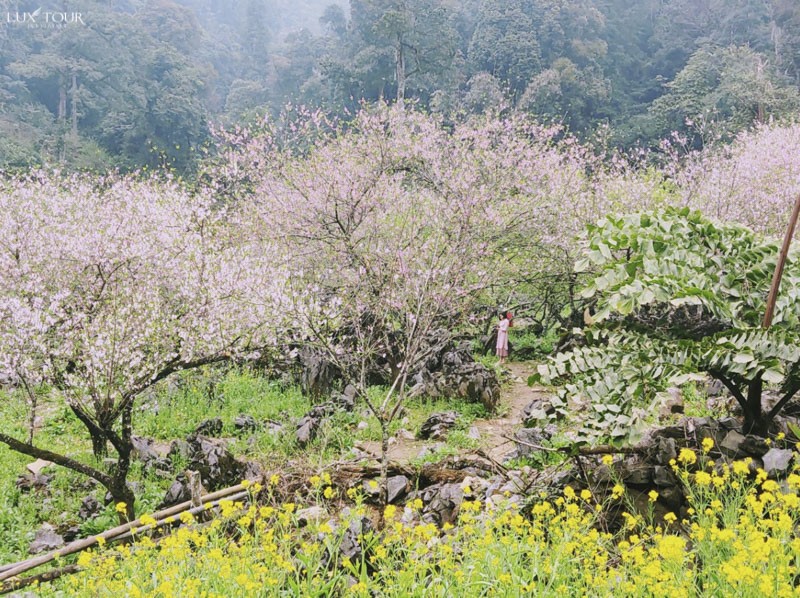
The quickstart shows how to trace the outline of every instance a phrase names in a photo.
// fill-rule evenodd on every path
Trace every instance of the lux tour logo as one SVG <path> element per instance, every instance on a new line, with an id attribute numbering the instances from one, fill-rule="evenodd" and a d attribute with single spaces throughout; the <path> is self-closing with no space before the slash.
<path id="1" fill-rule="evenodd" d="M 78 12 L 52 11 L 44 10 L 40 6 L 39 8 L 31 12 L 24 11 L 6 12 L 4 16 L 6 25 L 13 25 L 31 28 L 55 29 L 75 24 L 85 25 L 82 13 Z"/>

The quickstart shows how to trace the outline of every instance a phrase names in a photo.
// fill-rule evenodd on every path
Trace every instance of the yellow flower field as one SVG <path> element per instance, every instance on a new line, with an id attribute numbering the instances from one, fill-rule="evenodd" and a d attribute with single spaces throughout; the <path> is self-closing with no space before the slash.
<path id="1" fill-rule="evenodd" d="M 222 503 L 220 516 L 205 525 L 184 526 L 158 543 L 143 535 L 132 545 L 82 554 L 79 562 L 86 570 L 40 590 L 46 596 L 59 591 L 78 596 L 226 597 L 239 596 L 761 596 L 798 596 L 800 543 L 796 529 L 800 521 L 800 475 L 793 473 L 783 482 L 768 479 L 763 470 L 751 475 L 746 460 L 728 465 L 711 461 L 705 452 L 683 451 L 673 466 L 684 484 L 690 506 L 655 523 L 652 512 L 629 513 L 627 495 L 619 484 L 605 489 L 605 499 L 587 489 L 566 488 L 560 495 L 542 494 L 528 505 L 490 505 L 470 496 L 461 504 L 458 525 L 441 528 L 419 521 L 421 500 L 403 507 L 387 506 L 384 512 L 386 524 L 382 532 L 369 531 L 360 538 L 364 551 L 353 561 L 338 556 L 346 529 L 369 512 L 355 491 L 355 505 L 345 517 L 298 525 L 297 505 L 249 506 L 239 503 Z M 334 494 L 327 477 L 311 480 L 319 495 L 327 497 Z"/>

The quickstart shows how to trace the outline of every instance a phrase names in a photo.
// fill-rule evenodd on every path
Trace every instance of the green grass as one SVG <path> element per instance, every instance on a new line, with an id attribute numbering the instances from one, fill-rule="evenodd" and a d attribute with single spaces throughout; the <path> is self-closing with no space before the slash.
<path id="1" fill-rule="evenodd" d="M 223 422 L 223 436 L 229 438 L 228 446 L 237 456 L 260 462 L 269 469 L 284 467 L 289 459 L 316 469 L 348 456 L 356 441 L 380 441 L 380 425 L 360 401 L 353 412 L 340 411 L 325 421 L 310 445 L 301 449 L 296 442 L 294 421 L 309 411 L 313 403 L 295 387 L 287 387 L 245 368 L 223 370 L 208 368 L 182 374 L 160 385 L 137 402 L 133 423 L 135 435 L 153 438 L 165 444 L 174 439 L 185 438 L 205 419 L 220 417 Z M 114 505 L 107 505 L 96 518 L 81 522 L 77 516 L 82 498 L 92 494 L 102 505 L 106 490 L 84 476 L 57 466 L 50 466 L 44 472 L 54 477 L 46 490 L 23 493 L 14 484 L 32 459 L 0 446 L 0 564 L 25 558 L 36 530 L 46 521 L 61 529 L 78 525 L 83 534 L 94 534 L 118 523 Z M 455 410 L 460 413 L 459 422 L 441 449 L 425 459 L 430 462 L 478 446 L 479 441 L 468 438 L 467 431 L 474 419 L 491 416 L 480 404 L 468 404 L 461 401 L 417 397 L 406 401 L 400 414 L 388 427 L 392 436 L 403 428 L 415 433 L 432 413 Z M 103 468 L 94 458 L 87 432 L 57 393 L 51 393 L 41 401 L 39 412 L 45 420 L 35 437 L 35 444 L 78 459 L 94 467 Z M 139 463 L 134 461 L 128 480 L 136 484 L 137 512 L 152 511 L 161 500 L 173 479 L 146 475 Z M 0 397 L 0 430 L 20 438 L 26 438 L 28 411 L 22 396 L 7 393 Z M 270 419 L 285 425 L 277 434 L 264 429 L 237 436 L 232 420 L 243 412 L 262 422 Z M 374 403 L 383 399 L 386 388 L 371 388 L 369 394 Z M 186 464 L 176 463 L 175 473 L 182 471 Z M 361 421 L 368 423 L 364 429 L 357 429 Z"/>

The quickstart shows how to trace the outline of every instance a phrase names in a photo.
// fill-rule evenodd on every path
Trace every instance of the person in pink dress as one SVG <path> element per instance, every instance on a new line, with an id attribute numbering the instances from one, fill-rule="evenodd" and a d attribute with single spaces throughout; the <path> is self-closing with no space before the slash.
<path id="1" fill-rule="evenodd" d="M 511 321 L 505 314 L 500 314 L 499 318 L 496 348 L 496 354 L 499 358 L 501 364 L 505 363 L 505 360 L 508 355 L 508 333 Z"/>

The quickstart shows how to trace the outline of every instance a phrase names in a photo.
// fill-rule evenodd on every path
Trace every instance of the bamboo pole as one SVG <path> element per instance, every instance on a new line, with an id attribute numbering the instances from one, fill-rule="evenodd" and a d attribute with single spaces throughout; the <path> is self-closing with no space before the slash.
<path id="1" fill-rule="evenodd" d="M 772 323 L 776 301 L 783 273 L 789 250 L 794 234 L 800 211 L 800 193 L 795 203 L 780 252 L 767 301 L 764 319 L 762 325 L 763 329 L 768 329 Z"/>
<path id="2" fill-rule="evenodd" d="M 130 522 L 105 531 L 98 535 L 78 540 L 52 552 L 24 561 L 4 566 L 0 571 L 0 582 L 11 578 L 59 558 L 79 552 L 98 543 L 100 538 L 106 541 L 119 537 L 134 528 L 143 527 L 139 518 Z M 201 500 L 203 504 L 222 499 L 247 490 L 244 485 L 240 484 L 205 496 Z M 191 500 L 179 504 L 156 513 L 152 517 L 158 521 L 181 513 L 194 505 Z M 195 508 L 196 509 L 205 509 L 205 506 Z"/>

